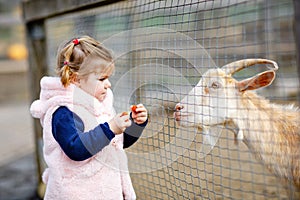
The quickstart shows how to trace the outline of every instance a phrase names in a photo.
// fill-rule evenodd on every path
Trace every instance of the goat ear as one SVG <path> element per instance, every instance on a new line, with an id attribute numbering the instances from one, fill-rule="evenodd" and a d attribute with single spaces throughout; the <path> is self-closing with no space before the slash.
<path id="1" fill-rule="evenodd" d="M 270 85 L 273 81 L 275 78 L 275 72 L 271 70 L 269 70 L 261 73 L 255 76 L 248 79 L 243 80 L 236 83 L 236 88 L 238 88 L 240 92 L 248 90 L 253 90 Z"/>

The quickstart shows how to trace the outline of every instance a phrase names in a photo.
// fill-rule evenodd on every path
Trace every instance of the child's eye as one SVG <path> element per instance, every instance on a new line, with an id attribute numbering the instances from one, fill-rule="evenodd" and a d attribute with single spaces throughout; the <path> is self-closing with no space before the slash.
<path id="1" fill-rule="evenodd" d="M 99 75 L 98 78 L 98 80 L 102 82 L 103 81 L 109 78 L 111 76 L 105 75 Z"/>
<path id="2" fill-rule="evenodd" d="M 98 79 L 99 81 L 103 81 L 109 78 L 108 76 L 103 76 Z"/>

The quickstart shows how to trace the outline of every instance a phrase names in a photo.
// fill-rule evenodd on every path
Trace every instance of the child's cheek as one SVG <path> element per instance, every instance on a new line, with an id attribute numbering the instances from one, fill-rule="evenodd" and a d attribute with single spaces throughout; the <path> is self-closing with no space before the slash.
<path id="1" fill-rule="evenodd" d="M 97 84 L 99 85 L 96 85 L 95 90 L 95 96 L 98 96 L 102 94 L 103 93 L 103 89 L 102 89 L 101 85 Z"/>
<path id="2" fill-rule="evenodd" d="M 99 100 L 101 101 L 104 100 L 105 96 L 106 95 L 104 95 L 99 92 L 97 92 L 96 94 L 95 92 L 95 97 Z"/>

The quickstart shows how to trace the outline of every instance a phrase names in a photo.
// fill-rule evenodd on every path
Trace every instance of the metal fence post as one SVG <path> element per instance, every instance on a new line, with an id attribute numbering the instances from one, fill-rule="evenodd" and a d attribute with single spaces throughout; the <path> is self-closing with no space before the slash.
<path id="1" fill-rule="evenodd" d="M 47 61 L 46 44 L 45 27 L 44 20 L 40 20 L 38 21 L 30 22 L 26 23 L 26 30 L 27 44 L 29 55 L 29 60 L 28 58 L 29 66 L 30 92 L 31 102 L 39 97 L 40 89 L 40 80 L 47 72 Z M 41 178 L 43 171 L 43 165 L 39 164 L 44 163 L 43 159 L 42 146 L 42 128 L 38 119 L 34 119 L 34 131 L 35 151 L 37 163 L 38 182 L 39 184 L 37 190 L 38 195 L 41 197 L 43 196 L 43 186 Z"/>

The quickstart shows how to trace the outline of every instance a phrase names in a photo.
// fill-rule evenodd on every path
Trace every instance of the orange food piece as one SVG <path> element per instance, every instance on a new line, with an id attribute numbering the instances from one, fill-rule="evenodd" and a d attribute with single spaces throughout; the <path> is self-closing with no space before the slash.
<path id="1" fill-rule="evenodd" d="M 126 112 L 122 112 L 121 117 L 129 114 L 127 113 L 129 112 L 124 111 Z"/>
<path id="2" fill-rule="evenodd" d="M 132 111 L 135 112 L 136 112 L 137 106 L 136 105 L 132 105 L 131 108 Z"/>

